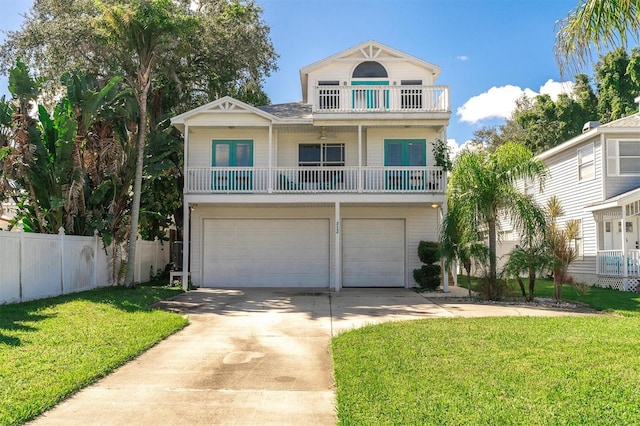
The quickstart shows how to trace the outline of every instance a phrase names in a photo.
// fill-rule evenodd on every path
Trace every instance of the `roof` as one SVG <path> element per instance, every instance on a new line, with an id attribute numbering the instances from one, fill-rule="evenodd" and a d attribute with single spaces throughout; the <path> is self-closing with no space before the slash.
<path id="1" fill-rule="evenodd" d="M 606 209 L 608 208 L 622 206 L 630 202 L 640 198 L 640 187 L 634 189 L 599 202 L 594 203 L 587 206 L 586 211 L 593 211 Z"/>
<path id="2" fill-rule="evenodd" d="M 290 103 L 261 106 L 257 108 L 261 110 L 281 119 L 312 119 L 312 106 L 301 102 L 293 102 Z"/>
<path id="3" fill-rule="evenodd" d="M 308 76 L 310 72 L 337 61 L 351 59 L 355 62 L 357 61 L 374 60 L 383 52 L 391 56 L 399 58 L 423 68 L 430 70 L 436 79 L 440 73 L 441 68 L 433 64 L 406 53 L 390 47 L 373 40 L 367 41 L 301 68 L 300 75 L 303 99 L 304 100 L 306 96 L 308 84 Z M 357 58 L 353 58 L 353 55 L 359 53 L 362 55 Z"/>
<path id="4" fill-rule="evenodd" d="M 536 158 L 543 160 L 549 158 L 558 153 L 582 143 L 602 134 L 619 133 L 629 133 L 640 134 L 640 113 L 638 113 L 607 123 L 603 124 L 577 136 L 565 142 L 537 155 Z"/>

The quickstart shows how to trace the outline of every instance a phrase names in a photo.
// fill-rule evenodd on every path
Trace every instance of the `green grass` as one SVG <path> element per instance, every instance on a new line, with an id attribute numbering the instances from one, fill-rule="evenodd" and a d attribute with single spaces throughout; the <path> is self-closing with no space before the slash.
<path id="1" fill-rule="evenodd" d="M 0 424 L 18 424 L 27 421 L 76 391 L 100 378 L 153 345 L 186 325 L 187 320 L 177 314 L 151 309 L 149 305 L 160 299 L 170 297 L 181 292 L 177 289 L 147 286 L 141 286 L 134 289 L 113 287 L 19 304 L 0 305 Z"/>
<path id="2" fill-rule="evenodd" d="M 574 289 L 565 288 L 563 295 L 621 315 L 616 316 L 539 318 L 529 317 L 431 319 L 371 326 L 338 335 L 332 342 L 338 403 L 338 418 L 342 425 L 382 425 L 437 424 L 504 425 L 515 424 L 538 425 L 574 425 L 581 424 L 620 425 L 640 424 L 640 364 L 637 360 L 640 346 L 640 295 L 595 288 L 586 296 L 579 296 Z M 547 285 L 541 285 L 536 294 L 549 296 Z"/>

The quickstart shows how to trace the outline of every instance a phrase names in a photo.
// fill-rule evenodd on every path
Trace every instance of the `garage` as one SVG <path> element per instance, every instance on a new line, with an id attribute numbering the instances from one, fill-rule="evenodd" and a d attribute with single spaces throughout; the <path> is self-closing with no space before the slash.
<path id="1" fill-rule="evenodd" d="M 405 219 L 343 219 L 342 245 L 343 255 L 343 287 L 405 287 Z"/>
<path id="2" fill-rule="evenodd" d="M 329 259 L 329 219 L 203 219 L 203 287 L 329 287 L 330 264 Z"/>

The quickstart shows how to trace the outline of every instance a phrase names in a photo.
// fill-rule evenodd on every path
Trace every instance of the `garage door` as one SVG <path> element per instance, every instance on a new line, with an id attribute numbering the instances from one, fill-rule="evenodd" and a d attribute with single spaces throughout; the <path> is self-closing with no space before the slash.
<path id="1" fill-rule="evenodd" d="M 203 285 L 210 287 L 329 287 L 329 220 L 319 219 L 209 219 L 204 221 L 203 266 Z"/>
<path id="2" fill-rule="evenodd" d="M 343 287 L 405 287 L 405 223 L 403 219 L 344 219 L 343 224 Z"/>

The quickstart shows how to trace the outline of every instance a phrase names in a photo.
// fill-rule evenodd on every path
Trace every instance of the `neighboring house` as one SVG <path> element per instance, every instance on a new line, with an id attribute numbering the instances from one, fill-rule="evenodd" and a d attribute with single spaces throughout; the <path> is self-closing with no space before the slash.
<path id="1" fill-rule="evenodd" d="M 189 265 L 190 280 L 199 287 L 314 287 L 338 289 L 345 287 L 413 287 L 412 269 L 420 267 L 417 251 L 419 240 L 436 240 L 445 199 L 446 174 L 435 165 L 432 147 L 435 140 L 446 140 L 446 129 L 451 115 L 448 87 L 434 85 L 441 68 L 374 41 L 369 41 L 300 69 L 302 102 L 254 107 L 228 96 L 175 117 L 171 122 L 184 134 L 185 182 L 184 191 L 185 223 L 184 265 Z"/>
<path id="2" fill-rule="evenodd" d="M 536 181 L 525 185 L 525 192 L 531 193 L 542 206 L 546 206 L 547 200 L 554 195 L 560 200 L 564 214 L 558 221 L 561 226 L 569 220 L 575 219 L 580 222 L 580 236 L 573 243 L 579 257 L 570 265 L 568 271 L 574 280 L 622 290 L 636 291 L 640 285 L 640 114 L 636 114 L 602 125 L 592 122 L 586 124 L 582 134 L 537 156 L 547 164 L 550 174 L 541 193 Z M 503 236 L 517 234 L 505 227 Z M 504 237 L 507 246 L 512 246 L 513 242 Z M 501 254 L 506 254 L 507 250 L 503 249 Z"/>

